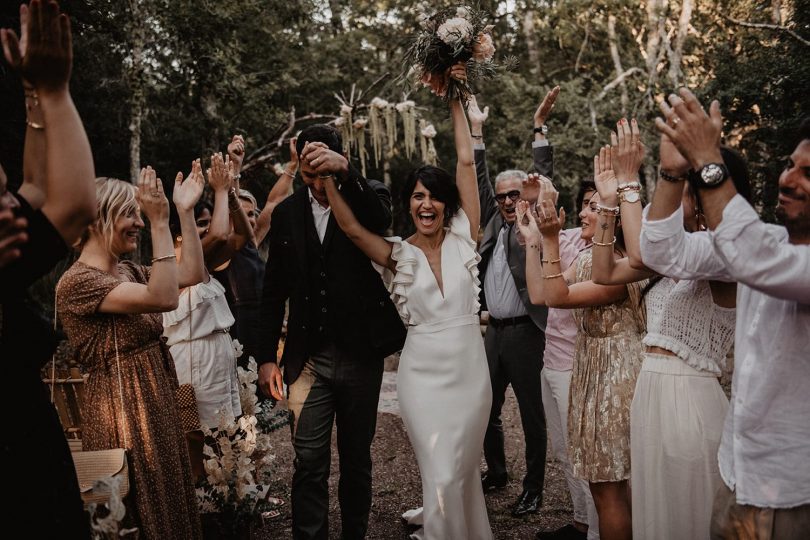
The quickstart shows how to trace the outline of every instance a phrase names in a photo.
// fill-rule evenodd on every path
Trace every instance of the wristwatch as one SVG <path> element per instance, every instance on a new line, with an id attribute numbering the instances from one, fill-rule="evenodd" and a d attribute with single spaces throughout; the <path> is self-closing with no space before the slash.
<path id="1" fill-rule="evenodd" d="M 548 132 L 548 126 L 544 124 L 540 127 L 536 127 L 532 129 L 533 133 L 541 133 L 545 136 Z"/>
<path id="2" fill-rule="evenodd" d="M 726 166 L 722 163 L 708 163 L 696 171 L 689 171 L 689 179 L 692 184 L 700 188 L 714 188 L 720 186 L 729 176 L 729 172 Z"/>
<path id="3" fill-rule="evenodd" d="M 633 189 L 629 189 L 619 193 L 618 197 L 620 202 L 634 203 L 639 202 L 640 198 L 639 190 Z"/>

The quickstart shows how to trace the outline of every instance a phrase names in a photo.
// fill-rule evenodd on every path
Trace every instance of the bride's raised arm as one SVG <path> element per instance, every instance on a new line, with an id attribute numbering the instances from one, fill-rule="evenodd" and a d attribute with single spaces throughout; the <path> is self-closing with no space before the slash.
<path id="1" fill-rule="evenodd" d="M 469 220 L 471 228 L 471 236 L 474 241 L 477 237 L 480 217 L 480 205 L 472 140 L 468 122 L 465 114 L 463 105 L 460 100 L 452 100 L 450 104 L 457 158 L 456 177 L 457 187 L 459 191 L 461 206 Z M 461 80 L 466 80 L 466 66 L 462 62 L 451 67 L 451 77 Z"/>
<path id="2" fill-rule="evenodd" d="M 325 190 L 337 224 L 347 237 L 374 262 L 395 271 L 396 263 L 391 257 L 392 245 L 382 237 L 366 229 L 358 220 L 338 189 L 334 175 L 324 179 Z"/>

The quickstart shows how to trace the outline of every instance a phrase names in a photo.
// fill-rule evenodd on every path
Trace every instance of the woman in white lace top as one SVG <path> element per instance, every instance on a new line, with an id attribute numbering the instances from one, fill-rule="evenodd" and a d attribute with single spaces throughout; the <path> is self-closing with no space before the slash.
<path id="1" fill-rule="evenodd" d="M 625 123 L 620 122 L 610 147 L 604 148 L 595 164 L 597 186 L 604 205 L 619 208 L 628 257 L 617 261 L 606 247 L 614 233 L 616 215 L 606 212 L 601 213 L 593 259 L 593 280 L 605 284 L 614 284 L 651 276 L 650 284 L 644 289 L 648 328 L 644 339 L 645 355 L 631 407 L 631 463 L 633 535 L 637 538 L 673 539 L 686 538 L 708 538 L 713 497 L 721 482 L 716 458 L 728 401 L 718 381 L 734 339 L 736 288 L 734 284 L 703 281 L 676 280 L 656 275 L 641 263 L 639 244 L 642 210 L 639 198 L 638 172 L 644 148 L 626 136 Z M 703 235 L 696 202 L 690 188 L 683 193 L 684 228 Z M 683 159 L 668 140 L 661 140 L 661 178 L 666 181 L 667 171 L 680 170 Z"/>

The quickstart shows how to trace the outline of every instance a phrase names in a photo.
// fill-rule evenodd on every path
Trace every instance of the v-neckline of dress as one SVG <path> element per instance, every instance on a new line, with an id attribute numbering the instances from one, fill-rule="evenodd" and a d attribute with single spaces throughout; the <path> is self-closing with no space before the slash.
<path id="1" fill-rule="evenodd" d="M 445 238 L 442 240 L 440 248 L 440 261 L 441 285 L 440 285 L 435 273 L 432 268 L 428 259 L 424 251 L 416 245 L 406 241 L 409 244 L 419 252 L 425 260 L 434 282 L 441 296 L 442 300 L 445 300 L 445 294 L 443 288 L 445 283 L 444 268 L 444 256 L 443 258 L 444 244 L 447 237 L 445 234 Z"/>

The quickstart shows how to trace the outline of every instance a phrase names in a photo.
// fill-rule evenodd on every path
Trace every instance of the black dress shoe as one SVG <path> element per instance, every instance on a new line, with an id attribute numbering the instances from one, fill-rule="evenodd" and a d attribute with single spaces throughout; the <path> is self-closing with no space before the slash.
<path id="1" fill-rule="evenodd" d="M 586 540 L 588 534 L 579 530 L 571 524 L 568 524 L 554 531 L 541 531 L 536 534 L 535 539 L 538 540 Z"/>
<path id="2" fill-rule="evenodd" d="M 485 493 L 489 491 L 503 489 L 507 484 L 508 478 L 506 474 L 499 476 L 493 475 L 488 472 L 482 475 L 482 488 Z"/>
<path id="3" fill-rule="evenodd" d="M 515 517 L 519 517 L 531 513 L 535 514 L 538 512 L 542 502 L 542 495 L 540 492 L 529 490 L 524 490 L 516 501 L 511 514 Z"/>

